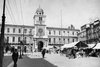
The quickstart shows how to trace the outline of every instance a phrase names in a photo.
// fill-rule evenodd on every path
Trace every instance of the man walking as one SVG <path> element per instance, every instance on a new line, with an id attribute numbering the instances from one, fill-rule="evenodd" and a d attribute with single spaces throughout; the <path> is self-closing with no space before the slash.
<path id="1" fill-rule="evenodd" d="M 44 49 L 40 52 L 42 53 L 42 57 L 44 58 L 46 51 L 46 49 Z"/>
<path id="2" fill-rule="evenodd" d="M 14 62 L 14 67 L 17 67 L 18 56 L 18 52 L 17 49 L 15 49 L 12 55 L 12 59 Z"/>

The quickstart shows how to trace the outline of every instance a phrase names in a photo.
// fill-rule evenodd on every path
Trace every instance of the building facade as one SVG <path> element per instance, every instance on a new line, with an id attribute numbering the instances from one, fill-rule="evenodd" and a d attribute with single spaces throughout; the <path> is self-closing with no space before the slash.
<path id="1" fill-rule="evenodd" d="M 37 47 L 38 51 L 42 51 L 40 50 L 44 47 L 47 47 L 49 45 L 61 46 L 61 45 L 73 42 L 78 41 L 78 37 L 77 35 L 80 31 L 79 29 L 75 29 L 73 25 L 69 26 L 69 28 L 63 28 L 51 27 L 47 27 L 45 23 L 46 14 L 45 16 L 44 12 L 42 8 L 41 10 L 40 6 L 36 11 L 36 12 L 33 18 L 34 22 L 34 25 L 30 26 L 22 25 L 16 25 L 6 24 L 5 29 L 5 39 L 8 41 L 6 42 L 13 45 L 20 44 L 21 40 L 24 44 L 25 46 L 25 44 L 28 45 L 32 45 L 34 50 L 35 49 L 36 49 Z"/>
<path id="2" fill-rule="evenodd" d="M 79 36 L 79 40 L 84 42 L 88 44 L 95 43 L 96 43 L 100 42 L 100 20 L 98 19 L 96 20 L 91 23 L 84 25 L 81 27 L 81 32 L 77 35 Z"/>

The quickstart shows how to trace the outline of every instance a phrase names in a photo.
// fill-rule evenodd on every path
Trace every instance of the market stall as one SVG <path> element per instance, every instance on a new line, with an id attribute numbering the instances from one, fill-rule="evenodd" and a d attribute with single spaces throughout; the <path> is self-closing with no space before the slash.
<path id="1" fill-rule="evenodd" d="M 100 57 L 100 43 L 97 43 L 93 49 L 94 50 L 93 53 L 96 53 L 94 54 L 98 57 Z"/>

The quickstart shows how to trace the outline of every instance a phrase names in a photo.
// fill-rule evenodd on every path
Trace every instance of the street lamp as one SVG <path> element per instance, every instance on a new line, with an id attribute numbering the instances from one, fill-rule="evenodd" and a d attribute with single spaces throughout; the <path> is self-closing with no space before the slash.
<path id="1" fill-rule="evenodd" d="M 68 32 L 68 45 L 69 43 L 69 30 Z"/>
<path id="2" fill-rule="evenodd" d="M 22 41 L 20 41 L 20 54 L 19 58 L 22 59 L 21 49 Z"/>
<path id="3" fill-rule="evenodd" d="M 24 50 L 24 44 L 26 44 L 26 40 L 23 39 L 22 44 L 22 57 L 24 54 L 23 55 Z"/>
<path id="4" fill-rule="evenodd" d="M 0 67 L 3 67 L 3 49 L 4 45 L 3 47 L 4 43 L 4 37 L 5 25 L 5 8 L 6 0 L 4 0 L 3 9 L 2 22 L 1 30 L 0 41 Z"/>
<path id="5" fill-rule="evenodd" d="M 47 48 L 48 44 L 48 39 L 46 39 L 46 45 L 45 45 Z"/>
<path id="6" fill-rule="evenodd" d="M 35 38 L 34 41 L 34 45 L 33 48 L 34 46 L 33 50 L 34 49 L 33 53 L 35 50 Z"/>

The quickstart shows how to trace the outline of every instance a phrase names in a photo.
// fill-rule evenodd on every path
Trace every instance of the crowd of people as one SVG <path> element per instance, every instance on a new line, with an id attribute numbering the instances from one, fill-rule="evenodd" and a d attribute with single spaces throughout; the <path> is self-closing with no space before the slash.
<path id="1" fill-rule="evenodd" d="M 19 53 L 20 49 L 24 52 L 26 53 L 27 51 L 27 47 L 25 45 L 22 50 L 21 46 L 18 46 L 17 48 L 14 46 L 6 46 L 4 49 L 4 53 L 11 52 L 9 53 L 13 53 L 14 49 L 17 49 Z"/>
<path id="2" fill-rule="evenodd" d="M 73 58 L 74 59 L 78 57 L 88 57 L 92 56 L 95 57 L 100 57 L 100 49 L 86 48 L 76 48 L 78 47 L 64 48 L 63 50 L 60 48 L 58 48 L 54 46 L 53 48 L 47 49 L 42 48 L 41 53 L 42 57 L 45 58 L 45 54 L 47 53 L 51 54 L 52 53 L 57 54 L 64 55 L 70 59 Z M 17 50 L 14 46 L 10 47 L 12 46 L 6 46 L 4 51 L 5 51 L 6 54 L 9 50 L 12 54 L 12 59 L 14 63 L 14 67 L 18 66 L 17 65 L 17 62 L 19 57 L 19 53 L 18 53 L 21 48 L 22 47 L 17 47 Z M 27 47 L 24 47 L 23 52 L 27 52 L 27 49 L 26 51 Z"/>
<path id="3" fill-rule="evenodd" d="M 89 56 L 96 57 L 100 57 L 100 49 L 96 49 L 88 48 L 81 49 L 73 48 L 66 48 L 68 49 L 64 48 L 66 49 L 61 50 L 61 52 L 59 53 L 64 54 L 67 56 L 65 57 L 71 58 L 84 57 L 91 57 Z"/>
<path id="4" fill-rule="evenodd" d="M 100 49 L 86 48 L 88 47 L 84 48 L 86 47 L 82 48 L 73 47 L 69 48 L 64 48 L 63 50 L 59 48 L 53 47 L 52 49 L 46 50 L 46 53 L 52 54 L 51 53 L 57 54 L 64 55 L 70 59 L 71 58 L 84 57 L 100 57 Z"/>
<path id="5" fill-rule="evenodd" d="M 51 54 L 52 53 L 57 54 L 64 55 L 69 58 L 73 58 L 82 57 L 90 57 L 91 56 L 96 57 L 100 57 L 100 49 L 84 48 L 76 48 L 78 47 L 65 48 L 62 50 L 61 48 L 57 48 L 55 45 L 54 47 L 47 50 L 48 49 L 42 49 L 41 52 L 43 59 L 45 57 L 45 53 L 47 53 Z M 7 46 L 5 49 L 5 53 L 6 52 L 10 51 L 12 54 L 15 50 L 15 47 L 14 46 L 10 47 Z M 24 47 L 23 52 L 27 52 L 26 48 L 27 49 L 28 48 Z M 17 51 L 19 52 L 20 48 L 21 47 L 17 47 Z"/>

